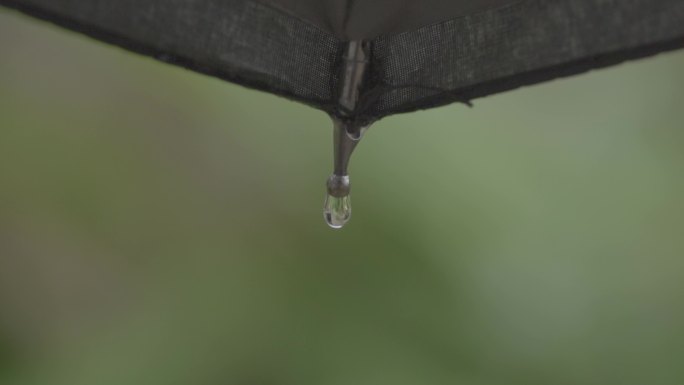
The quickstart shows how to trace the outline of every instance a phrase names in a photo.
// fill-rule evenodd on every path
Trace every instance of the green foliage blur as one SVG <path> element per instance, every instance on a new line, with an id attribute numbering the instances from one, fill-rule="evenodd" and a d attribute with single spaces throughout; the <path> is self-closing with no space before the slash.
<path id="1" fill-rule="evenodd" d="M 352 161 L 354 218 L 339 232 L 327 228 L 322 219 L 324 183 L 332 168 L 331 123 L 324 114 L 299 104 L 162 64 L 3 9 L 0 13 L 0 385 L 409 385 L 440 384 L 491 385 L 675 385 L 684 383 L 684 52 L 674 53 L 475 101 L 473 110 L 460 105 L 388 118 L 372 127 Z"/>

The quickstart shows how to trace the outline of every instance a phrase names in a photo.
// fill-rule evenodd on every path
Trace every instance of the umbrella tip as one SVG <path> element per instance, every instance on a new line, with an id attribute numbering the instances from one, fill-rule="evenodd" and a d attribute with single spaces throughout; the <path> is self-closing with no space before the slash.
<path id="1" fill-rule="evenodd" d="M 351 218 L 351 202 L 350 198 L 351 188 L 350 178 L 348 174 L 348 169 L 352 154 L 365 133 L 366 127 L 357 128 L 345 123 L 338 119 L 333 118 L 334 122 L 334 171 L 327 181 L 327 196 L 324 208 L 324 217 L 327 223 L 331 228 L 338 229 L 342 228 Z"/>
<path id="2" fill-rule="evenodd" d="M 336 113 L 331 115 L 334 125 L 334 171 L 327 182 L 327 198 L 325 202 L 324 213 L 325 220 L 330 227 L 337 229 L 342 228 L 351 218 L 351 204 L 350 197 L 351 187 L 348 168 L 352 154 L 365 133 L 367 126 L 358 123 L 358 119 L 354 119 L 364 85 L 370 58 L 370 47 L 367 41 L 351 41 L 347 43 L 344 60 L 341 66 L 338 86 L 339 90 Z"/>

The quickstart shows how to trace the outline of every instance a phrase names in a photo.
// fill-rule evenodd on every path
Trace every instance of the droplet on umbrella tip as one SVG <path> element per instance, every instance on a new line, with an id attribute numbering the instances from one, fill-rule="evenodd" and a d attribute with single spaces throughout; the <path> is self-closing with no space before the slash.
<path id="1" fill-rule="evenodd" d="M 342 175 L 332 174 L 327 182 L 327 195 L 324 208 L 324 217 L 327 223 L 331 228 L 338 229 L 342 228 L 351 218 L 351 202 L 350 195 L 351 187 L 349 175 Z"/>
<path id="2" fill-rule="evenodd" d="M 334 229 L 342 229 L 351 218 L 351 200 L 349 195 L 342 197 L 336 197 L 328 194 L 325 202 L 324 213 L 324 217 L 327 224 Z"/>

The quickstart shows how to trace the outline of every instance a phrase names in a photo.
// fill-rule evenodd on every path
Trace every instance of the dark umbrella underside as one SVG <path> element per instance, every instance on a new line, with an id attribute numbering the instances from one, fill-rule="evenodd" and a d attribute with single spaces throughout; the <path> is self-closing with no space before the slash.
<path id="1" fill-rule="evenodd" d="M 88 35 L 161 60 L 247 86 L 267 91 L 305 103 L 334 115 L 339 115 L 340 74 L 347 37 L 370 42 L 370 60 L 357 109 L 344 118 L 366 123 L 396 113 L 413 111 L 458 101 L 467 102 L 472 99 L 665 51 L 684 47 L 684 0 L 546 0 L 512 1 L 492 0 L 453 2 L 461 6 L 437 7 L 445 0 L 429 0 L 438 12 L 396 12 L 374 24 L 370 15 L 352 1 L 276 0 L 276 4 L 245 0 L 0 0 L 1 4 Z M 372 0 L 365 7 L 380 6 L 389 0 Z M 419 3 L 403 0 L 396 4 Z"/>

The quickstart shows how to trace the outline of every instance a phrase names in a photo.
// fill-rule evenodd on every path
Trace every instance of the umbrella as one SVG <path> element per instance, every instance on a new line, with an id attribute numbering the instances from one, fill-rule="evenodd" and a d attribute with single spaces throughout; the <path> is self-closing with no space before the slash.
<path id="1" fill-rule="evenodd" d="M 333 227 L 342 227 L 349 219 L 351 213 L 348 169 L 350 157 L 369 125 L 385 116 L 458 102 L 469 103 L 472 99 L 548 80 L 684 47 L 684 0 L 365 0 L 42 0 L 0 0 L 0 4 L 166 62 L 299 101 L 328 113 L 334 121 L 334 174 L 327 180 L 326 221 Z"/>

